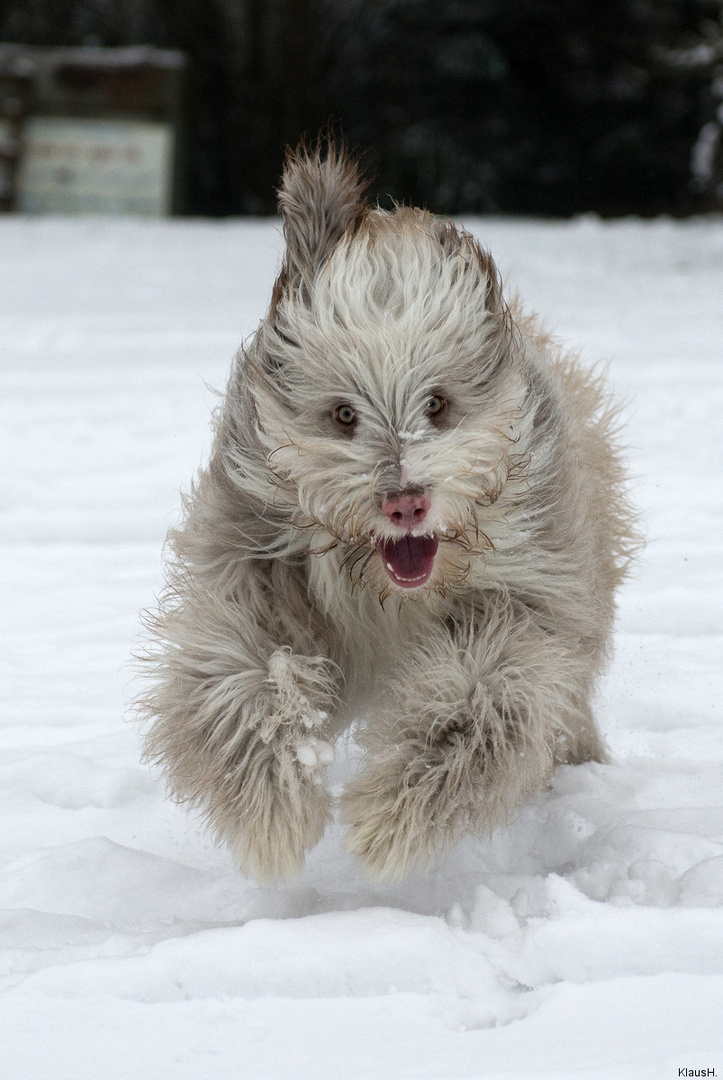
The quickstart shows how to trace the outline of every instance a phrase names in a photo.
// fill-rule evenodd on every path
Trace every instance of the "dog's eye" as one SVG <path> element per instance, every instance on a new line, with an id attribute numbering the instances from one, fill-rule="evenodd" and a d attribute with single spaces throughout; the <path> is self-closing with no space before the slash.
<path id="1" fill-rule="evenodd" d="M 355 426 L 357 422 L 357 416 L 353 407 L 347 404 L 340 404 L 334 411 L 333 415 L 336 422 L 347 428 Z"/>
<path id="2" fill-rule="evenodd" d="M 437 417 L 446 409 L 446 399 L 438 395 L 432 395 L 427 400 L 425 404 L 425 410 L 427 415 L 433 417 Z"/>

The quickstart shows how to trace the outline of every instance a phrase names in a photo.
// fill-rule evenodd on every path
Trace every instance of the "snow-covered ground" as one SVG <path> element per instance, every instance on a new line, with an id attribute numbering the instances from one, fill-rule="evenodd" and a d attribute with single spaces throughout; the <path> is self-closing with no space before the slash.
<path id="1" fill-rule="evenodd" d="M 151 604 L 161 580 L 160 548 L 183 487 L 209 449 L 209 415 L 234 350 L 265 310 L 280 248 L 276 224 L 0 219 L 0 440 L 0 530 L 2 711 L 0 715 L 0 1077 L 16 1080 L 459 1080 L 466 1078 L 668 1080 L 684 1069 L 723 1069 L 723 735 L 720 726 L 723 554 L 723 220 L 598 223 L 471 222 L 513 286 L 591 361 L 609 357 L 612 382 L 628 402 L 629 458 L 650 544 L 621 598 L 616 654 L 596 707 L 616 763 L 558 769 L 552 785 L 488 842 L 465 842 L 429 873 L 395 887 L 368 881 L 342 849 L 339 828 L 331 829 L 295 885 L 274 891 L 243 879 L 192 817 L 166 800 L 161 784 L 139 762 L 139 738 L 127 717 L 139 609 Z M 335 767 L 335 785 L 354 767 L 354 747 Z"/>

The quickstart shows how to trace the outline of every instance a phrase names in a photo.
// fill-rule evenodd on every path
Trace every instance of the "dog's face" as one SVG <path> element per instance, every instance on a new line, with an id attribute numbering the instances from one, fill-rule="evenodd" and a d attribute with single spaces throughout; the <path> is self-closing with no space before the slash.
<path id="1" fill-rule="evenodd" d="M 403 209 L 391 213 L 369 210 L 317 260 L 286 271 L 267 322 L 262 328 L 248 378 L 255 401 L 258 428 L 281 499 L 287 501 L 296 527 L 309 527 L 309 548 L 319 550 L 333 543 L 347 550 L 345 565 L 353 581 L 369 584 L 383 599 L 390 591 L 419 596 L 463 582 L 472 556 L 492 546 L 484 512 L 499 501 L 523 468 L 526 435 L 530 420 L 525 404 L 528 391 L 514 347 L 494 265 L 470 237 L 420 211 Z"/>

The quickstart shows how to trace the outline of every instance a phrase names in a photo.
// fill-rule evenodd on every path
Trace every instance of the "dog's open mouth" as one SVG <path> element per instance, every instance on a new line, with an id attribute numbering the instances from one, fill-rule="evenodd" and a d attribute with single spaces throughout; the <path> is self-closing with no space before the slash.
<path id="1" fill-rule="evenodd" d="M 403 588 L 416 588 L 426 583 L 431 575 L 438 546 L 437 537 L 433 535 L 417 536 L 408 534 L 396 540 L 378 539 L 376 545 L 390 580 L 395 584 Z"/>

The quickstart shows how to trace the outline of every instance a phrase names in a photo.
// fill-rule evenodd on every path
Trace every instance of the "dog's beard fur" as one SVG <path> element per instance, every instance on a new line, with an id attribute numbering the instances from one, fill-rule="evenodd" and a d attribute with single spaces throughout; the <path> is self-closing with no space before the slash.
<path id="1" fill-rule="evenodd" d="M 604 760 L 605 753 L 589 709 L 590 692 L 608 649 L 614 592 L 637 541 L 614 437 L 615 414 L 600 379 L 586 373 L 519 309 L 507 309 L 494 263 L 470 235 L 413 208 L 385 212 L 366 207 L 357 168 L 333 147 L 289 156 L 280 196 L 287 250 L 267 318 L 235 364 L 219 416 L 212 459 L 187 499 L 183 526 L 172 533 L 167 592 L 150 624 L 150 687 L 141 704 L 149 723 L 146 753 L 164 768 L 175 796 L 201 806 L 218 837 L 229 843 L 242 869 L 271 882 L 297 873 L 331 816 L 331 800 L 322 778 L 335 736 L 377 689 L 372 719 L 358 734 L 369 756 L 341 800 L 349 847 L 377 874 L 394 878 L 427 861 L 465 832 L 495 829 L 548 776 L 554 761 Z"/>

